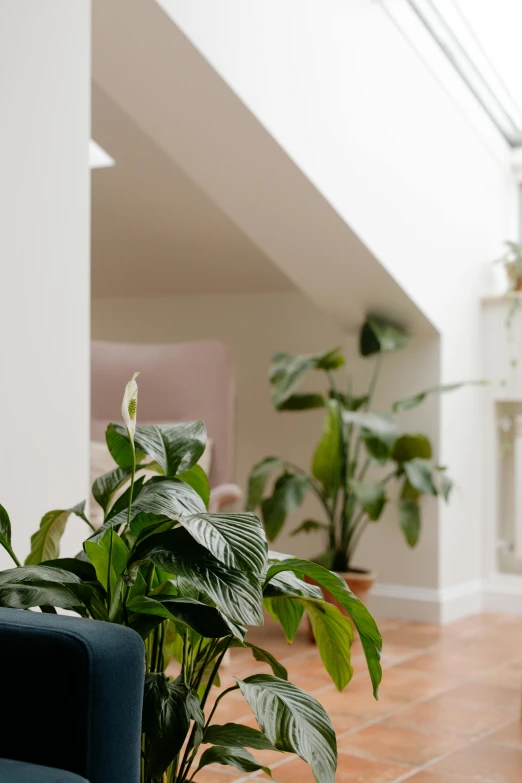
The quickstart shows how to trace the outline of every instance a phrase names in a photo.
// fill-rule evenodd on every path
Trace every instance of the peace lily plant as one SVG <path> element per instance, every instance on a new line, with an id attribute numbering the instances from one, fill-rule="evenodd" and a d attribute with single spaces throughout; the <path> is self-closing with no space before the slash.
<path id="1" fill-rule="evenodd" d="M 417 545 L 421 529 L 421 507 L 419 501 L 422 495 L 441 496 L 448 501 L 452 485 L 445 468 L 434 460 L 432 446 L 427 436 L 419 433 L 399 434 L 397 414 L 420 405 L 430 394 L 457 389 L 463 384 L 454 384 L 433 388 L 392 404 L 390 412 L 376 413 L 371 410 L 384 355 L 405 347 L 410 340 L 403 330 L 371 317 L 360 329 L 360 352 L 363 357 L 376 357 L 373 372 L 367 392 L 357 396 L 341 390 L 335 372 L 346 363 L 339 349 L 313 355 L 274 354 L 269 372 L 274 408 L 279 411 L 300 411 L 318 408 L 325 409 L 323 431 L 312 459 L 310 472 L 278 456 L 267 457 L 256 464 L 250 473 L 247 509 L 251 511 L 259 506 L 268 540 L 272 541 L 279 535 L 289 515 L 299 508 L 308 493 L 313 493 L 319 500 L 323 513 L 323 519 L 305 519 L 291 534 L 318 531 L 324 535 L 325 548 L 314 561 L 341 573 L 350 572 L 357 546 L 366 528 L 380 519 L 387 504 L 393 503 L 401 529 L 409 546 Z M 301 393 L 296 391 L 310 371 L 321 371 L 326 389 L 316 393 Z"/>
<path id="2" fill-rule="evenodd" d="M 204 422 L 136 426 L 138 388 L 135 375 L 125 390 L 122 411 L 125 426 L 109 424 L 105 437 L 116 468 L 94 482 L 92 494 L 104 512 L 104 523 L 94 530 L 85 513 L 85 504 L 46 513 L 31 540 L 31 551 L 22 567 L 12 548 L 10 517 L 0 505 L 0 541 L 17 567 L 0 572 L 0 606 L 24 610 L 40 607 L 41 611 L 73 610 L 82 617 L 126 625 L 140 634 L 144 641 L 145 680 L 142 745 L 142 783 L 180 783 L 197 780 L 199 770 L 212 763 L 234 766 L 245 773 L 271 770 L 258 763 L 247 748 L 295 753 L 310 764 L 317 783 L 333 783 L 337 762 L 336 738 L 330 719 L 319 702 L 289 682 L 286 670 L 270 653 L 248 641 L 247 627 L 263 625 L 263 606 L 281 623 L 289 643 L 293 640 L 304 612 L 308 614 L 324 665 L 338 689 L 343 690 L 352 676 L 350 649 L 353 636 L 352 623 L 336 607 L 324 602 L 319 584 L 336 597 L 358 630 L 376 696 L 381 677 L 381 638 L 372 616 L 336 575 L 317 564 L 268 551 L 263 525 L 254 514 L 207 514 L 210 490 L 206 475 L 197 463 L 206 446 Z M 266 663 L 274 673 L 238 678 L 214 700 L 211 689 L 219 683 L 219 670 L 228 648 L 249 647 L 255 659 Z M 217 725 L 213 720 L 219 701 L 239 689 L 255 715 L 260 729 L 232 723 Z M 82 551 L 74 558 L 59 558 L 60 540 L 69 517 L 80 518 L 90 529 Z M 164 673 L 176 661 L 178 676 Z"/>

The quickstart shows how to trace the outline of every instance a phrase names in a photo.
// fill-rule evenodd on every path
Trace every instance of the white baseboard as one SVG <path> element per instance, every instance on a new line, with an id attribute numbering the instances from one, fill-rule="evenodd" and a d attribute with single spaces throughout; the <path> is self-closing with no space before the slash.
<path id="1" fill-rule="evenodd" d="M 473 580 L 453 587 L 440 589 L 415 587 L 387 584 L 376 584 L 372 590 L 369 602 L 369 609 L 378 617 L 386 617 L 431 623 L 445 624 L 483 611 L 483 590 L 480 580 Z M 522 606 L 522 591 L 519 599 Z M 510 611 L 503 608 L 495 611 Z"/>
<path id="2" fill-rule="evenodd" d="M 482 586 L 483 600 L 483 611 L 493 613 L 501 613 L 517 615 L 522 615 L 522 578 L 503 577 L 500 575 L 493 579 L 484 581 Z"/>

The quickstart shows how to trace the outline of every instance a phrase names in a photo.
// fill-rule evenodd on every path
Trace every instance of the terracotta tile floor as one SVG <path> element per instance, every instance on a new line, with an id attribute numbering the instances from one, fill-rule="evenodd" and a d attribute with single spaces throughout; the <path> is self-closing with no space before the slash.
<path id="1" fill-rule="evenodd" d="M 312 693 L 327 709 L 338 734 L 339 762 L 336 780 L 348 783 L 392 783 L 405 780 L 418 783 L 519 783 L 522 779 L 522 723 L 520 717 L 522 686 L 522 618 L 480 615 L 442 627 L 386 620 L 378 623 L 384 639 L 383 662 L 384 674 L 378 703 L 373 698 L 359 643 L 354 644 L 352 658 L 356 675 L 342 694 L 337 691 L 325 673 L 315 647 L 309 643 L 306 632 L 301 632 L 290 647 L 272 626 L 249 633 L 249 639 L 272 652 L 288 668 L 290 680 Z M 314 783 L 311 771 L 298 757 L 267 751 L 253 751 L 253 756 L 272 769 L 273 777 L 281 783 Z M 214 718 L 218 722 L 234 721 L 256 726 L 251 710 L 240 694 L 234 692 L 222 700 Z M 231 663 L 223 674 L 222 688 L 232 684 L 232 675 L 243 676 L 268 670 L 267 666 L 255 662 L 248 650 L 233 650 Z M 268 779 L 261 773 L 246 775 L 233 768 L 216 765 L 205 769 L 196 778 L 197 783 L 237 783 L 246 780 Z"/>

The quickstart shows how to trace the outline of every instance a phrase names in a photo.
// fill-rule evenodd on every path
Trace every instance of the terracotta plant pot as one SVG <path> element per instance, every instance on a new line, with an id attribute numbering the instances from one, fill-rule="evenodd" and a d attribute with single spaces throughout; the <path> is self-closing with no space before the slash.
<path id="1" fill-rule="evenodd" d="M 353 568 L 347 572 L 337 573 L 344 580 L 348 587 L 362 603 L 366 604 L 370 592 L 376 580 L 376 572 L 363 569 Z M 338 600 L 327 591 L 323 589 L 324 596 L 325 600 L 334 605 L 344 614 L 348 616 L 348 613 Z M 315 642 L 310 622 L 308 622 L 310 640 Z M 313 579 L 306 578 L 306 582 L 316 584 Z"/>

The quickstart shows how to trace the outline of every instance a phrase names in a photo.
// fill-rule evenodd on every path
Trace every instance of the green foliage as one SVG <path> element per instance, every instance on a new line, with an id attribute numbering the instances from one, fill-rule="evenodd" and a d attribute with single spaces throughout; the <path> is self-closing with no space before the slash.
<path id="1" fill-rule="evenodd" d="M 226 746 L 218 745 L 206 749 L 202 755 L 197 771 L 207 765 L 216 763 L 220 764 L 233 766 L 245 773 L 249 773 L 261 770 L 270 777 L 272 777 L 270 769 L 257 762 L 249 751 L 242 747 Z"/>
<path id="2" fill-rule="evenodd" d="M 323 432 L 313 457 L 312 466 L 312 474 L 322 485 L 325 496 L 330 498 L 338 491 L 342 480 L 343 452 L 341 418 L 341 408 L 339 402 L 335 399 L 330 399 L 327 404 Z"/>
<path id="3" fill-rule="evenodd" d="M 397 508 L 399 521 L 401 529 L 409 546 L 414 547 L 417 543 L 419 538 L 421 522 L 420 511 L 418 501 L 410 498 L 405 498 L 397 500 Z"/>
<path id="4" fill-rule="evenodd" d="M 31 537 L 31 550 L 25 562 L 26 565 L 36 565 L 44 561 L 58 557 L 61 538 L 65 530 L 66 524 L 71 514 L 73 514 L 85 520 L 85 501 L 72 508 L 67 510 L 57 510 L 51 511 L 44 515 L 41 521 L 39 530 Z"/>
<path id="5" fill-rule="evenodd" d="M 268 552 L 266 532 L 255 514 L 207 513 L 209 490 L 207 477 L 196 463 L 205 448 L 205 429 L 202 423 L 136 426 L 134 415 L 129 429 L 110 423 L 105 436 L 116 466 L 93 484 L 93 495 L 104 511 L 104 522 L 98 530 L 90 529 L 82 551 L 76 558 L 59 558 L 60 540 L 69 516 L 77 516 L 90 527 L 83 505 L 46 513 L 31 541 L 31 553 L 22 567 L 12 550 L 10 518 L 0 505 L 0 544 L 8 551 L 17 567 L 0 572 L 0 605 L 24 610 L 40 607 L 42 611 L 71 610 L 83 617 L 126 625 L 140 634 L 144 642 L 145 684 L 142 729 L 142 783 L 197 783 L 198 770 L 212 763 L 232 765 L 245 774 L 271 771 L 256 761 L 247 748 L 294 752 L 310 763 L 318 783 L 333 782 L 337 760 L 335 733 L 325 711 L 317 701 L 288 682 L 288 670 L 268 651 L 247 641 L 247 626 L 263 624 L 263 607 L 279 620 L 290 642 L 305 611 L 309 613 L 325 668 L 341 691 L 351 677 L 350 650 L 353 635 L 352 622 L 324 600 L 319 583 L 342 599 L 363 641 L 374 686 L 380 681 L 380 637 L 369 613 L 333 574 L 314 564 Z M 212 688 L 219 685 L 219 669 L 228 647 L 248 648 L 254 660 L 269 667 L 273 674 L 248 677 L 219 694 L 216 704 L 232 690 L 240 690 L 257 717 L 261 730 L 233 724 L 215 725 L 207 705 Z M 262 506 L 265 519 L 275 534 L 288 515 L 297 509 L 317 479 L 287 469 L 275 482 L 273 494 Z M 289 364 L 280 358 L 277 373 L 282 405 L 296 405 L 292 392 L 305 366 L 330 372 L 344 361 L 337 350 Z M 282 462 L 272 457 L 256 466 L 250 481 L 250 504 L 258 506 L 271 475 L 282 468 Z M 335 479 L 331 473 L 325 444 L 316 457 L 316 474 L 323 486 L 337 486 L 341 480 L 342 465 L 337 463 Z M 330 397 L 326 407 L 332 417 L 327 437 L 337 439 L 332 423 L 341 421 L 341 403 Z M 180 673 L 175 678 L 164 673 L 176 661 Z M 198 747 L 207 744 L 197 766 Z M 306 583 L 306 574 L 319 584 Z M 144 467 L 148 473 L 136 477 Z"/>
<path id="6" fill-rule="evenodd" d="M 345 582 L 336 574 L 315 563 L 294 558 L 288 558 L 271 565 L 266 576 L 265 584 L 269 584 L 271 579 L 283 571 L 290 571 L 301 576 L 309 577 L 326 590 L 341 604 L 348 613 L 358 632 L 362 644 L 374 690 L 374 694 L 377 699 L 378 689 L 382 676 L 380 661 L 382 646 L 382 640 L 375 622 L 367 609 L 348 588 Z M 337 633 L 341 632 L 338 625 Z"/>
<path id="7" fill-rule="evenodd" d="M 341 391 L 336 371 L 345 364 L 339 349 L 311 355 L 274 354 L 269 372 L 274 407 L 280 411 L 325 408 L 323 429 L 313 456 L 310 473 L 280 457 L 272 456 L 257 463 L 250 474 L 247 508 L 250 512 L 260 507 L 267 538 L 272 541 L 279 535 L 287 519 L 298 510 L 308 492 L 314 493 L 324 512 L 325 519 L 306 519 L 296 526 L 291 534 L 318 532 L 324 534 L 325 548 L 314 560 L 338 571 L 349 571 L 359 541 L 368 523 L 379 521 L 388 507 L 395 509 L 400 527 L 409 546 L 415 546 L 421 533 L 421 495 L 441 496 L 448 502 L 453 484 L 444 470 L 433 461 L 433 450 L 429 439 L 423 433 L 400 433 L 398 414 L 421 404 L 429 395 L 456 390 L 467 384 L 459 383 L 437 386 L 392 404 L 390 412 L 378 412 L 371 410 L 383 359 L 387 353 L 402 349 L 408 345 L 409 337 L 402 329 L 379 318 L 369 317 L 360 328 L 359 347 L 362 357 L 374 357 L 374 371 L 366 394 L 353 394 L 350 382 L 348 391 Z M 288 639 L 292 639 L 303 610 L 279 596 L 265 596 L 267 609 L 282 623 Z M 327 387 L 313 393 L 298 391 L 310 371 L 321 371 Z"/>
<path id="8" fill-rule="evenodd" d="M 203 740 L 206 743 L 231 747 L 248 747 L 261 750 L 278 750 L 268 739 L 263 733 L 256 729 L 240 724 L 228 723 L 223 725 L 215 725 L 209 726 L 204 735 Z"/>
<path id="9" fill-rule="evenodd" d="M 263 733 L 277 749 L 296 753 L 310 764 L 317 783 L 334 783 L 337 760 L 337 753 L 335 733 L 330 720 L 319 702 L 290 683 L 270 675 L 255 675 L 242 680 L 236 678 L 242 693 L 249 704 Z"/>
<path id="10" fill-rule="evenodd" d="M 16 564 L 20 565 L 13 551 L 11 544 L 11 525 L 9 516 L 5 508 L 0 504 L 0 545 L 5 549 Z"/>
<path id="11" fill-rule="evenodd" d="M 269 377 L 273 391 L 273 403 L 276 408 L 281 408 L 311 370 L 320 370 L 329 371 L 337 369 L 345 363 L 339 347 L 321 354 L 291 356 L 284 353 L 276 353 L 273 357 L 269 372 Z"/>
<path id="12" fill-rule="evenodd" d="M 409 337 L 403 330 L 398 327 L 381 320 L 373 318 L 367 318 L 361 329 L 359 343 L 361 355 L 365 357 L 370 355 L 393 351 L 406 347 L 409 342 Z"/>
<path id="13" fill-rule="evenodd" d="M 288 515 L 294 512 L 300 507 L 309 489 L 310 483 L 308 478 L 304 475 L 285 472 L 278 479 L 275 484 L 273 494 L 261 503 L 261 507 L 264 526 L 268 540 L 272 541 L 276 538 L 285 522 Z"/>
<path id="14" fill-rule="evenodd" d="M 323 662 L 325 667 L 339 691 L 343 690 L 352 677 L 353 671 L 351 664 L 350 647 L 344 644 L 344 639 L 353 637 L 352 625 L 350 619 L 344 615 L 334 605 L 308 598 L 300 598 L 299 601 L 306 609 L 311 622 L 311 627 Z"/>

